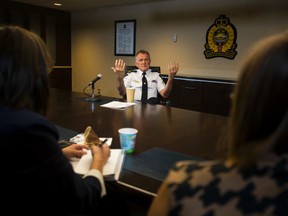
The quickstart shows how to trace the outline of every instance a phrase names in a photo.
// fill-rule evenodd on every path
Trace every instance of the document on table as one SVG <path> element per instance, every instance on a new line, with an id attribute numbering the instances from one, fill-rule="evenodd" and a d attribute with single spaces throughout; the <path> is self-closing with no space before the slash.
<path id="1" fill-rule="evenodd" d="M 84 135 L 85 134 L 81 133 L 73 137 L 69 140 L 71 143 L 82 144 L 84 143 Z M 107 139 L 106 144 L 110 146 L 112 143 L 112 138 L 104 137 L 99 137 L 100 140 L 103 141 L 106 139 Z"/>
<path id="2" fill-rule="evenodd" d="M 103 104 L 99 106 L 115 109 L 124 109 L 131 106 L 135 105 L 137 103 L 131 102 L 123 102 L 117 101 L 113 101 L 105 104 Z"/>

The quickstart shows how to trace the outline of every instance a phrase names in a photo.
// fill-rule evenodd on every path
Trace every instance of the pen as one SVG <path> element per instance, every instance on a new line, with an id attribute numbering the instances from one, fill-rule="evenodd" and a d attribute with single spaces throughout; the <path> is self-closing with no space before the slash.
<path id="1" fill-rule="evenodd" d="M 100 147 L 108 141 L 108 138 L 104 139 L 100 144 L 99 142 L 98 146 L 100 146 Z"/>

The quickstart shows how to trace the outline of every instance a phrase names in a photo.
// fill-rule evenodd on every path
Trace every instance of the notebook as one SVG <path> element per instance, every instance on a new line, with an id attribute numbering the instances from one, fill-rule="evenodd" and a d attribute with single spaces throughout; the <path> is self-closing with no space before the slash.
<path id="1" fill-rule="evenodd" d="M 125 155 L 125 152 L 121 149 L 111 149 L 111 153 L 109 158 L 103 169 L 103 172 L 104 180 L 109 181 L 116 181 L 120 178 L 119 177 L 122 167 Z M 76 158 L 71 159 L 71 163 L 73 167 L 75 172 L 81 175 L 84 175 L 89 170 L 92 160 L 92 155 L 90 150 L 87 150 L 87 154 L 81 157 L 80 159 Z M 80 133 L 70 139 L 70 142 L 77 143 L 83 143 L 84 139 L 84 137 L 83 133 Z M 103 141 L 104 139 L 108 139 L 106 143 L 110 146 L 112 143 L 112 138 L 100 137 L 98 138 Z"/>
<path id="2" fill-rule="evenodd" d="M 104 180 L 109 181 L 116 181 L 120 178 L 119 177 L 122 167 L 125 154 L 123 150 L 121 149 L 111 149 L 111 153 L 109 158 L 103 169 L 103 172 Z M 78 162 L 74 164 L 74 171 L 80 175 L 84 175 L 89 169 L 91 164 L 92 158 L 91 151 L 89 150 L 86 155 L 82 156 L 82 157 Z"/>

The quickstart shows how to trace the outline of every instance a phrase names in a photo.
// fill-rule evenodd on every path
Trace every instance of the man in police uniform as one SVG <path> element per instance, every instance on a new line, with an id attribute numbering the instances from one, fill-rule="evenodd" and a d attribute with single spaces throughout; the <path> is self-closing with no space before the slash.
<path id="1" fill-rule="evenodd" d="M 145 103 L 150 100 L 157 98 L 158 93 L 164 98 L 168 97 L 172 89 L 173 84 L 173 80 L 178 71 L 179 67 L 179 63 L 177 62 L 170 63 L 168 66 L 169 71 L 168 78 L 166 85 L 160 76 L 159 72 L 153 72 L 150 68 L 151 61 L 149 52 L 145 50 L 141 50 L 137 52 L 136 57 L 135 64 L 138 69 L 129 73 L 129 74 L 125 75 L 125 62 L 121 59 L 116 59 L 115 66 L 111 68 L 117 76 L 117 81 L 118 85 L 117 88 L 121 96 L 124 96 L 126 93 L 126 87 L 134 87 L 135 91 L 134 100 L 137 101 L 141 101 Z M 143 98 L 142 95 L 143 89 L 145 89 L 143 85 L 147 85 L 147 98 Z"/>

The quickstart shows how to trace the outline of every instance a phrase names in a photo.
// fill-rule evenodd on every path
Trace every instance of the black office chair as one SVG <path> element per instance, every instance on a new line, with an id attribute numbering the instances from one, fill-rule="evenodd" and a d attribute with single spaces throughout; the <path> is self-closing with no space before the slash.
<path id="1" fill-rule="evenodd" d="M 164 98 L 158 93 L 157 98 L 152 98 L 148 99 L 148 103 L 153 104 L 160 104 L 164 105 L 171 106 L 171 102 L 168 100 Z M 136 66 L 125 66 L 125 75 L 138 69 Z M 153 72 L 158 72 L 160 75 L 161 77 L 161 67 L 159 66 L 150 66 L 150 68 L 152 71 Z M 123 98 L 126 99 L 126 95 L 125 94 Z"/>
<path id="2" fill-rule="evenodd" d="M 125 66 L 125 75 L 126 75 L 131 72 L 138 69 L 136 66 Z M 151 66 L 150 68 L 153 72 L 157 72 L 161 74 L 161 67 L 159 66 Z"/>

